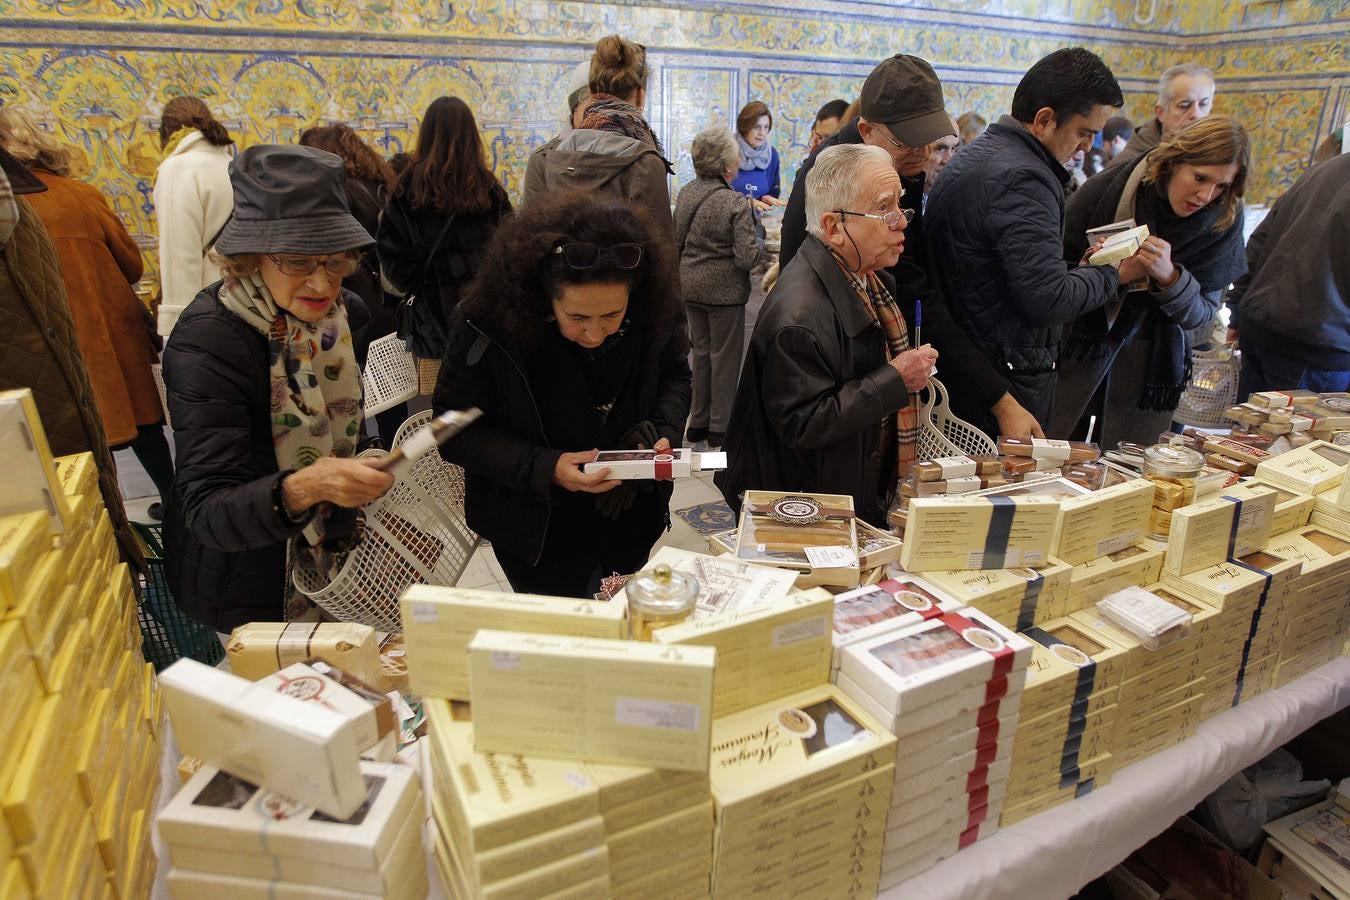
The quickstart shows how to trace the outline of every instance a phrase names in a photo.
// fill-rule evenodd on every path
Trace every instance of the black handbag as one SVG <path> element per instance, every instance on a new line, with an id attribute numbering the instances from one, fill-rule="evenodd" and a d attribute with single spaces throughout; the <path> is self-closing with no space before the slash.
<path id="1" fill-rule="evenodd" d="M 408 349 L 416 355 L 427 355 L 418 353 L 418 345 L 422 343 L 416 336 L 425 329 L 419 328 L 415 321 L 416 315 L 415 305 L 417 300 L 417 290 L 409 292 L 399 304 L 396 320 L 397 324 L 396 333 Z M 436 255 L 457 215 L 452 213 L 441 230 L 423 262 L 422 270 L 414 283 L 420 285 L 424 283 L 427 266 L 432 264 Z"/>

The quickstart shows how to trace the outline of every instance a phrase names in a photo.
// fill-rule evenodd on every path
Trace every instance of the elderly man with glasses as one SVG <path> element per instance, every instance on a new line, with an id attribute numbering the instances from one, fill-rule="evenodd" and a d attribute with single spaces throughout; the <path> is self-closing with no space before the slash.
<path id="1" fill-rule="evenodd" d="M 859 99 L 859 117 L 830 138 L 800 167 L 784 215 L 781 240 L 780 267 L 785 269 L 803 244 L 808 231 L 806 180 L 820 152 L 831 146 L 866 144 L 884 150 L 898 176 L 913 214 L 905 231 L 905 254 L 888 270 L 894 281 L 893 296 L 912 329 L 917 322 L 920 301 L 925 332 L 944 357 L 943 379 L 951 391 L 1000 421 L 1006 434 L 1030 433 L 1033 420 L 1009 396 L 1003 378 L 990 361 L 973 346 L 952 317 L 947 302 L 926 273 L 928 250 L 923 205 L 935 145 L 958 132 L 945 107 L 941 83 L 930 64 L 921 58 L 901 54 L 883 61 L 868 75 Z"/>
<path id="2" fill-rule="evenodd" d="M 887 272 L 905 252 L 908 218 L 902 205 L 918 200 L 906 196 L 889 154 L 874 145 L 846 144 L 821 150 L 805 183 L 809 233 L 779 279 L 757 320 L 730 419 L 726 445 L 729 467 L 714 478 L 729 504 L 738 511 L 744 489 L 822 492 L 852 495 L 857 515 L 881 526 L 898 481 L 914 461 L 918 428 L 917 392 L 925 386 L 939 354 L 927 344 L 912 349 L 909 329 L 891 290 L 894 284 Z"/>

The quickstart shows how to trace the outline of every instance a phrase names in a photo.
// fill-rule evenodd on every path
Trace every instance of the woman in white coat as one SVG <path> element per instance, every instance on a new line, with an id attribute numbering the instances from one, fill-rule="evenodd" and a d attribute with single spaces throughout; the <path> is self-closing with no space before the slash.
<path id="1" fill-rule="evenodd" d="M 161 290 L 157 329 L 161 336 L 167 338 L 182 311 L 204 287 L 220 279 L 219 268 L 206 260 L 209 243 L 223 227 L 233 208 L 233 195 L 228 170 L 233 153 L 233 140 L 201 99 L 185 95 L 170 100 L 163 110 L 159 132 L 165 155 L 157 171 L 153 197 L 159 233 L 158 253 Z"/>

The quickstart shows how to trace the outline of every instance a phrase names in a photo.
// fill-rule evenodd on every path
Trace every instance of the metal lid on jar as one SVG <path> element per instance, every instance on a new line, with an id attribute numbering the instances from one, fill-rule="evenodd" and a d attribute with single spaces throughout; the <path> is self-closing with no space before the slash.
<path id="1" fill-rule="evenodd" d="M 1144 450 L 1145 472 L 1180 477 L 1196 477 L 1203 470 L 1205 462 L 1204 456 L 1197 451 L 1184 447 L 1165 444 L 1156 444 Z"/>
<path id="2" fill-rule="evenodd" d="M 649 614 L 675 614 L 686 613 L 694 608 L 699 592 L 699 583 L 690 575 L 673 570 L 669 565 L 662 563 L 650 570 L 638 573 L 624 585 L 630 607 L 640 609 Z"/>

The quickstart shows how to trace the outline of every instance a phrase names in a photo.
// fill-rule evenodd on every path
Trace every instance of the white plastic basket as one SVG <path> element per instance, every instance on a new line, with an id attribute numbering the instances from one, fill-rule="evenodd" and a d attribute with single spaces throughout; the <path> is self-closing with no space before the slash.
<path id="1" fill-rule="evenodd" d="M 1224 427 L 1230 424 L 1222 413 L 1238 402 L 1238 382 L 1241 365 L 1241 354 L 1231 343 L 1206 351 L 1193 351 L 1192 356 L 1192 376 L 1173 416 L 1173 420 L 1187 426 L 1202 428 Z"/>
<path id="2" fill-rule="evenodd" d="M 350 554 L 335 577 L 294 565 L 291 576 L 295 587 L 337 620 L 363 623 L 382 631 L 401 631 L 398 601 L 403 591 L 412 584 L 454 585 L 462 574 L 479 542 L 464 520 L 464 478 L 462 469 L 445 461 L 435 451 L 419 459 L 389 493 L 365 508 L 365 537 Z M 430 410 L 413 416 L 399 428 L 393 443 L 395 447 L 431 420 Z M 362 455 L 383 454 L 380 450 Z"/>
<path id="3" fill-rule="evenodd" d="M 364 399 L 364 412 L 366 416 L 373 416 L 417 396 L 418 388 L 417 368 L 412 354 L 408 352 L 403 341 L 394 333 L 371 342 L 363 375 Z"/>
<path id="4" fill-rule="evenodd" d="M 942 382 L 935 378 L 930 378 L 927 393 L 927 399 L 922 402 L 919 413 L 919 429 L 917 459 L 921 461 L 956 455 L 997 455 L 997 444 L 979 429 L 959 418 L 952 412 L 948 400 L 948 393 Z"/>

